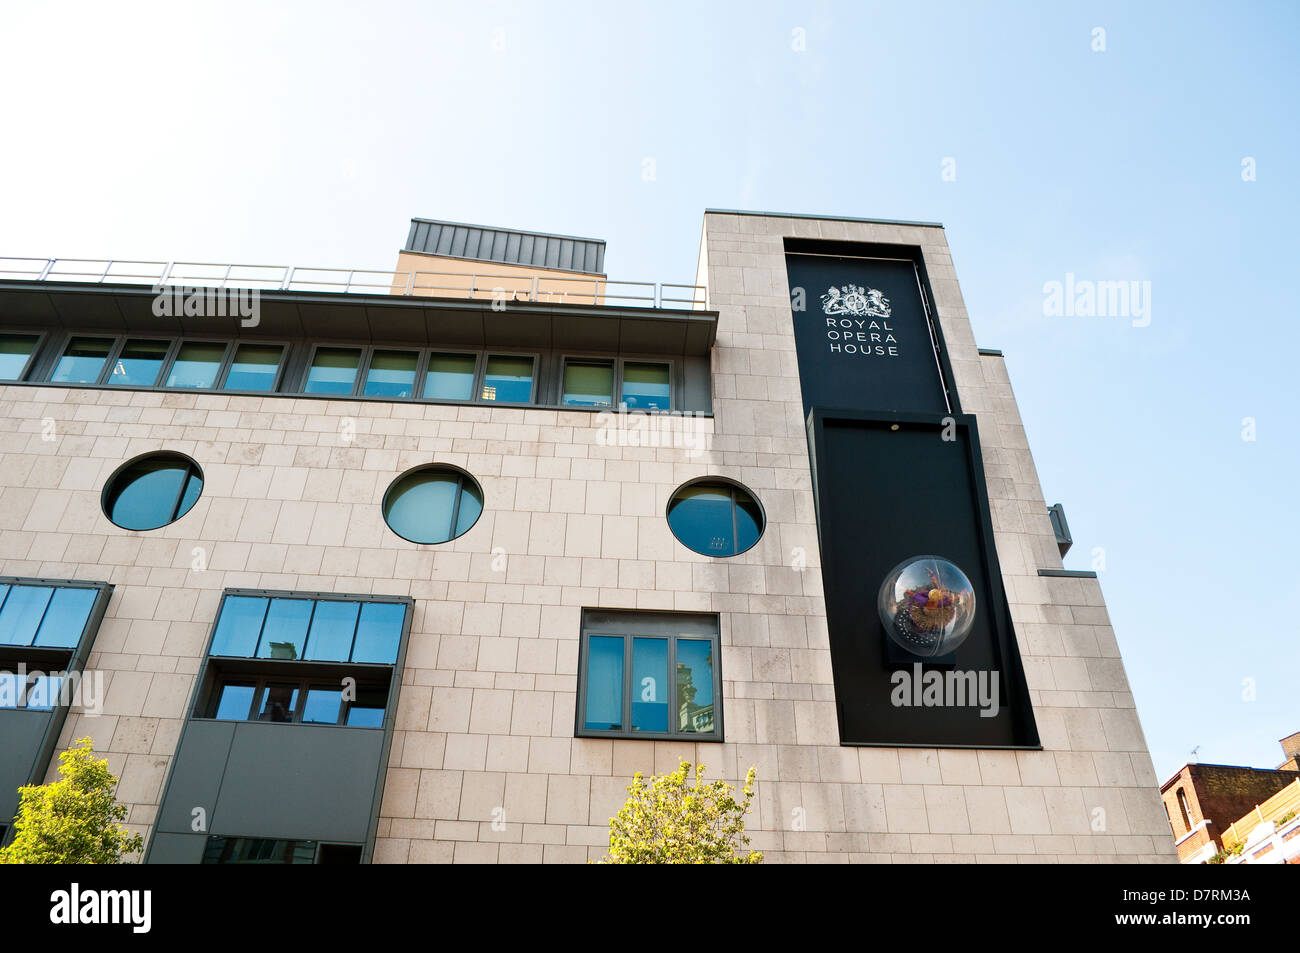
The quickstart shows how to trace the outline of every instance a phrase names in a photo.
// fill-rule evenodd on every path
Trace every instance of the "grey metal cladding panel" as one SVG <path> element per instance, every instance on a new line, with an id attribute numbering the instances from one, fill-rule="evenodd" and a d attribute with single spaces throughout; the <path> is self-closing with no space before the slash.
<path id="1" fill-rule="evenodd" d="M 432 245 L 424 250 L 439 254 L 449 254 L 453 235 L 454 229 L 441 226 L 430 226 L 436 232 Z"/>
<path id="2" fill-rule="evenodd" d="M 41 744 L 54 713 L 22 710 L 0 710 L 0 824 L 7 825 L 16 813 L 19 799 L 17 791 L 18 787 L 32 783 L 42 783 L 43 777 L 32 777 L 35 763 Z"/>
<path id="3" fill-rule="evenodd" d="M 206 846 L 208 834 L 187 834 L 155 832 L 148 846 L 148 864 L 201 864 Z"/>
<path id="4" fill-rule="evenodd" d="M 383 746 L 383 731 L 370 729 L 308 725 L 243 722 L 235 724 L 235 736 L 226 765 L 218 805 L 211 817 L 210 833 L 219 835 L 359 842 L 366 841 Z"/>
<path id="5" fill-rule="evenodd" d="M 190 720 L 186 726 L 182 743 L 178 751 L 156 825 L 158 832 L 192 833 L 193 808 L 203 806 L 211 823 L 222 786 L 222 776 L 234 735 L 235 723 L 200 720 Z"/>
<path id="6" fill-rule="evenodd" d="M 602 273 L 605 244 L 599 240 L 423 220 L 413 220 L 406 250 L 425 253 L 527 266 L 536 266 L 597 274 Z"/>

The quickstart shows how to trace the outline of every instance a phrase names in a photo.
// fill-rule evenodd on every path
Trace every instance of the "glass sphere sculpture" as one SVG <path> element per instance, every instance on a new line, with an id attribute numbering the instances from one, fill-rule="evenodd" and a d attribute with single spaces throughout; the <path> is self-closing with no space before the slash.
<path id="1" fill-rule="evenodd" d="M 920 657 L 934 657 L 954 651 L 969 635 L 975 616 L 976 602 L 972 583 L 960 568 L 951 561 L 937 555 L 924 555 L 906 559 L 888 574 L 880 587 L 877 600 L 879 617 L 890 639 L 909 652 Z"/>

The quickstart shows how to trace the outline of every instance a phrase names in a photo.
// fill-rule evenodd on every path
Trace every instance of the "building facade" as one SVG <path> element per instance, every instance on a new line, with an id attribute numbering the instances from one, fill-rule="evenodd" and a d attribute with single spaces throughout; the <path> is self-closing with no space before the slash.
<path id="1" fill-rule="evenodd" d="M 149 862 L 580 862 L 600 857 L 633 773 L 664 773 L 686 759 L 736 783 L 754 765 L 759 779 L 750 843 L 774 862 L 1167 862 L 1178 858 L 1097 578 L 1065 569 L 1000 353 L 976 347 L 941 226 L 711 210 L 704 215 L 696 287 L 620 284 L 605 277 L 601 241 L 416 220 L 395 272 L 203 275 L 195 284 L 261 288 L 257 299 L 171 294 L 179 269 L 43 262 L 15 265 L 0 286 L 6 440 L 0 448 L 0 575 L 0 669 L 58 672 L 83 692 L 69 703 L 3 705 L 0 732 L 20 768 L 5 783 L 53 776 L 55 751 L 86 735 L 109 761 Z"/>

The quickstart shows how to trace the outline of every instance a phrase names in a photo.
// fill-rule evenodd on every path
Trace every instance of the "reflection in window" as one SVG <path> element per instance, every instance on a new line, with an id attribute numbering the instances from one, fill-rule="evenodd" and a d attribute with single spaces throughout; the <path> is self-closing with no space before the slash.
<path id="1" fill-rule="evenodd" d="M 632 661 L 632 715 L 631 726 L 633 731 L 667 732 L 669 716 L 668 679 L 668 643 L 666 639 L 652 638 L 634 638 Z"/>
<path id="2" fill-rule="evenodd" d="M 245 720 L 249 718 L 256 687 L 250 683 L 226 683 L 221 687 L 212 717 L 219 720 Z"/>
<path id="3" fill-rule="evenodd" d="M 157 381 L 170 346 L 168 341 L 148 341 L 128 340 L 124 345 L 111 371 L 107 383 L 119 386 L 153 386 Z"/>
<path id="4" fill-rule="evenodd" d="M 382 507 L 384 519 L 395 533 L 408 541 L 424 544 L 442 543 L 461 536 L 474 525 L 483 509 L 482 491 L 472 477 L 447 467 L 431 466 L 412 471 L 394 481 L 385 495 Z"/>
<path id="5" fill-rule="evenodd" d="M 349 703 L 346 721 L 347 726 L 382 728 L 384 714 L 387 702 L 387 692 L 376 688 L 366 689 L 358 688 L 356 701 Z"/>
<path id="6" fill-rule="evenodd" d="M 289 660 L 303 658 L 309 622 L 312 617 L 314 602 L 306 599 L 275 598 L 271 600 L 257 653 L 257 657 Z"/>
<path id="7" fill-rule="evenodd" d="M 267 684 L 262 693 L 262 698 L 257 717 L 259 721 L 292 722 L 297 708 L 299 689 L 295 684 L 276 684 Z"/>
<path id="8" fill-rule="evenodd" d="M 585 704 L 585 727 L 590 730 L 622 730 L 623 692 L 623 665 L 624 639 L 619 637 L 591 636 L 588 645 L 587 672 L 587 688 Z"/>
<path id="9" fill-rule="evenodd" d="M 303 723 L 338 724 L 342 702 L 342 690 L 323 687 L 311 687 L 307 693 L 302 719 Z"/>
<path id="10" fill-rule="evenodd" d="M 722 741 L 721 720 L 717 697 L 721 681 L 716 662 L 719 640 L 716 615 L 615 610 L 584 610 L 579 657 L 579 706 L 576 729 L 579 736 L 610 736 L 628 738 L 683 738 Z"/>
<path id="11" fill-rule="evenodd" d="M 669 366 L 665 364 L 657 364 L 625 362 L 623 368 L 623 377 L 621 395 L 621 402 L 630 409 L 643 410 L 670 410 L 670 385 Z"/>
<path id="12" fill-rule="evenodd" d="M 98 590 L 90 588 L 58 587 L 54 592 L 46 610 L 33 644 L 37 647 L 64 648 L 74 648 L 80 639 L 98 594 Z"/>
<path id="13" fill-rule="evenodd" d="M 586 363 L 570 362 L 565 365 L 564 380 L 563 404 L 573 406 L 608 407 L 612 405 L 614 376 L 612 363 Z"/>
<path id="14" fill-rule="evenodd" d="M 185 342 L 181 346 L 169 372 L 166 382 L 166 387 L 204 389 L 213 387 L 225 355 L 226 347 L 225 343 L 197 342 Z"/>
<path id="15" fill-rule="evenodd" d="M 5 334 L 0 336 L 0 380 L 17 380 L 22 374 L 32 354 L 38 338 L 32 335 Z"/>
<path id="16" fill-rule="evenodd" d="M 203 483 L 202 476 L 197 466 L 187 458 L 171 453 L 156 453 L 136 460 L 113 476 L 106 487 L 103 502 L 104 514 L 116 525 L 128 530 L 143 531 L 160 528 L 184 516 L 199 498 Z"/>
<path id="17" fill-rule="evenodd" d="M 28 646 L 32 645 L 53 593 L 53 587 L 13 585 L 9 590 L 0 609 L 0 643 L 11 645 Z"/>
<path id="18" fill-rule="evenodd" d="M 686 733 L 711 733 L 715 732 L 713 688 L 714 684 L 712 646 L 712 641 L 680 638 L 676 642 L 677 667 L 676 678 L 676 708 L 677 730 Z"/>
<path id="19" fill-rule="evenodd" d="M 210 654 L 216 656 L 253 657 L 257 649 L 264 619 L 268 609 L 269 600 L 265 598 L 231 595 L 224 599 L 213 640 Z"/>
<path id="20" fill-rule="evenodd" d="M 365 395 L 404 398 L 412 396 L 414 389 L 418 354 L 414 352 L 390 351 L 375 351 L 371 359 L 363 392 Z"/>
<path id="21" fill-rule="evenodd" d="M 283 347 L 276 345 L 264 345 L 240 344 L 237 349 L 230 369 L 225 378 L 224 389 L 229 390 L 268 392 L 273 390 L 283 351 Z"/>
<path id="22" fill-rule="evenodd" d="M 28 686 L 27 703 L 27 708 L 34 710 L 51 710 L 61 704 L 60 693 L 62 682 L 61 677 L 50 675 L 40 675 L 32 678 Z"/>
<path id="23" fill-rule="evenodd" d="M 304 393 L 350 395 L 353 390 L 361 353 L 359 349 L 345 348 L 317 348 L 304 389 Z"/>
<path id="24" fill-rule="evenodd" d="M 359 602 L 321 601 L 316 604 L 307 641 L 305 658 L 320 661 L 349 661 L 360 606 Z"/>
<path id="25" fill-rule="evenodd" d="M 398 603 L 365 603 L 361 610 L 351 660 L 360 663 L 395 664 L 405 617 L 405 605 Z"/>
<path id="26" fill-rule="evenodd" d="M 487 365 L 481 397 L 485 401 L 526 403 L 532 400 L 533 358 L 525 357 L 490 356 L 487 361 Z"/>
<path id="27" fill-rule="evenodd" d="M 430 357 L 422 395 L 425 399 L 468 400 L 472 398 L 476 361 L 475 354 L 448 354 L 432 353 Z"/>
<path id="28" fill-rule="evenodd" d="M 318 842 L 307 840 L 279 840 L 255 838 L 223 837 L 208 837 L 202 864 L 312 864 L 316 862 Z M 322 848 L 334 845 L 318 845 Z M 359 847 L 356 860 L 359 861 Z"/>
<path id="29" fill-rule="evenodd" d="M 670 529 L 679 541 L 693 551 L 710 556 L 730 556 L 745 552 L 760 539 L 764 525 L 761 508 L 747 491 L 733 484 L 702 481 L 685 485 L 677 490 L 670 501 L 668 515 Z"/>
<path id="30" fill-rule="evenodd" d="M 50 378 L 51 382 L 92 384 L 98 381 L 103 371 L 104 365 L 113 344 L 113 339 L 85 338 L 73 338 L 66 347 Z"/>

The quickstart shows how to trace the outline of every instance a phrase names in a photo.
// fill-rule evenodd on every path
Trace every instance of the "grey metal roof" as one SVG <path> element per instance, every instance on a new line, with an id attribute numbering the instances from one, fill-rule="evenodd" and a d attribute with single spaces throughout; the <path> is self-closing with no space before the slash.
<path id="1" fill-rule="evenodd" d="M 417 218 L 412 218 L 405 251 L 603 275 L 605 244 L 603 240 L 490 227 Z"/>

